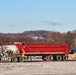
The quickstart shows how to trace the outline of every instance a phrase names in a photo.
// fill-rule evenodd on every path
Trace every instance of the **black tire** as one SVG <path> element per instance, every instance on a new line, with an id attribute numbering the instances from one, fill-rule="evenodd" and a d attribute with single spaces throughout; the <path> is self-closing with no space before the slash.
<path id="1" fill-rule="evenodd" d="M 24 62 L 26 58 L 24 56 L 23 58 L 22 56 L 21 61 Z"/>
<path id="2" fill-rule="evenodd" d="M 57 61 L 62 61 L 62 56 L 61 55 L 57 55 L 56 58 Z"/>
<path id="3" fill-rule="evenodd" d="M 50 61 L 54 60 L 54 59 L 53 55 L 50 55 L 49 58 Z"/>
<path id="4" fill-rule="evenodd" d="M 20 62 L 20 57 L 17 57 L 18 62 Z"/>
<path id="5" fill-rule="evenodd" d="M 24 57 L 19 57 L 19 62 L 24 62 L 26 58 Z"/>
<path id="6" fill-rule="evenodd" d="M 17 57 L 19 63 L 20 62 L 22 61 L 20 57 Z"/>
<path id="7" fill-rule="evenodd" d="M 63 61 L 67 61 L 68 60 L 68 56 L 63 55 Z"/>
<path id="8" fill-rule="evenodd" d="M 42 58 L 43 61 L 46 61 L 46 56 L 43 55 Z"/>
<path id="9" fill-rule="evenodd" d="M 17 60 L 18 62 L 17 57 L 12 57 L 11 60 L 11 62 L 17 62 Z"/>

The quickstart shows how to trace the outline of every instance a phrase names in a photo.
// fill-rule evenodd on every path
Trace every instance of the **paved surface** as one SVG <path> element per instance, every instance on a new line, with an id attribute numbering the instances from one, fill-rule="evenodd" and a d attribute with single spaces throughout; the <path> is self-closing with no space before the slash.
<path id="1" fill-rule="evenodd" d="M 70 61 L 57 61 L 45 62 L 39 61 L 35 62 L 37 61 L 31 62 L 27 62 L 13 63 L 9 63 L 11 62 L 7 63 L 8 62 L 4 63 L 0 63 L 0 75 L 76 75 L 76 61 L 74 60 Z"/>

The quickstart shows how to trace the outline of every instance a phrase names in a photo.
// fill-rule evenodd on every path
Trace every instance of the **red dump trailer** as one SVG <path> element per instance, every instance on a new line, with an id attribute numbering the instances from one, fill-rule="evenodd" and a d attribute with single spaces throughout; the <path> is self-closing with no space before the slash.
<path id="1" fill-rule="evenodd" d="M 15 56 L 16 56 L 13 61 L 26 61 L 24 60 L 28 59 L 29 55 L 30 57 L 35 56 L 42 56 L 42 59 L 46 61 L 49 60 L 56 60 L 60 61 L 63 60 L 67 60 L 68 58 L 68 56 L 67 56 L 69 52 L 69 45 L 67 44 L 29 44 L 17 42 L 15 42 L 15 46 L 18 48 L 19 52 L 20 53 L 16 53 Z M 27 58 L 26 59 L 26 57 L 27 57 Z M 17 59 L 16 60 L 16 58 L 17 58 Z"/>

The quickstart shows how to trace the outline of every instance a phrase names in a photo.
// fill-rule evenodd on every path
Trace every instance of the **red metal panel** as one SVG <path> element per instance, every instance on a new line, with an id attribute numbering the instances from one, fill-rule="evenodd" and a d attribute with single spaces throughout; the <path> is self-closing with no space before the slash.
<path id="1" fill-rule="evenodd" d="M 42 52 L 50 52 L 48 53 L 52 52 L 55 53 L 53 52 L 57 53 L 55 52 L 62 52 L 66 54 L 68 54 L 69 50 L 68 48 L 68 44 L 27 44 L 17 43 L 15 44 L 19 49 L 22 54 L 24 50 L 26 52 L 24 53 L 29 53 L 30 52 L 34 53 L 35 51 L 35 53 Z"/>

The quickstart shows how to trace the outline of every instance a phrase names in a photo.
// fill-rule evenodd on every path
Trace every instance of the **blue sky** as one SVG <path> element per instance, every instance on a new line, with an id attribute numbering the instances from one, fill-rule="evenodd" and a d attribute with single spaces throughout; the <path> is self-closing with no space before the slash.
<path id="1" fill-rule="evenodd" d="M 76 0 L 0 0 L 0 32 L 7 33 L 16 33 L 32 30 L 44 30 L 57 31 L 64 32 L 71 31 L 76 29 Z"/>

